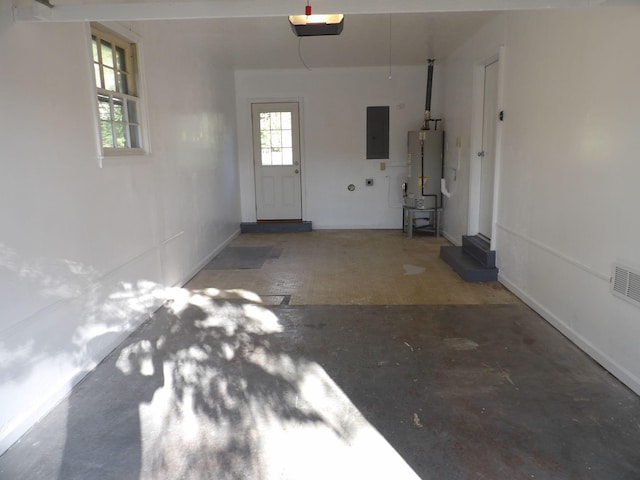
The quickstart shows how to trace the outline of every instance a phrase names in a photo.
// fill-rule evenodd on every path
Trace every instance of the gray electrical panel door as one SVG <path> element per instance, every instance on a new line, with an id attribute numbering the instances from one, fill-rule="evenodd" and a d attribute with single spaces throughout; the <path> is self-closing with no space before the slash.
<path id="1" fill-rule="evenodd" d="M 408 206 L 428 209 L 441 207 L 441 183 L 443 164 L 443 154 L 444 132 L 433 130 L 422 130 L 408 132 L 408 159 L 410 167 L 410 171 L 406 186 L 406 193 L 405 204 Z"/>
<path id="2" fill-rule="evenodd" d="M 376 106 L 374 107 L 367 107 L 367 132 L 366 159 L 389 159 L 389 106 Z"/>

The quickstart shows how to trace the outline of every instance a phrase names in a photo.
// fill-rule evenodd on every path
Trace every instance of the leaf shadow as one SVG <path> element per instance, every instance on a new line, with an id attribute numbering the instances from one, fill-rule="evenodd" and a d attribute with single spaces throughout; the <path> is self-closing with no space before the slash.
<path id="1" fill-rule="evenodd" d="M 356 429 L 341 406 L 324 408 L 336 398 L 335 387 L 327 376 L 318 375 L 318 366 L 300 355 L 290 344 L 289 334 L 273 312 L 262 306 L 244 301 L 222 300 L 191 292 L 188 301 L 165 306 L 133 334 L 75 389 L 71 396 L 67 418 L 67 434 L 59 478 L 180 478 L 233 480 L 264 477 L 265 431 L 311 428 L 327 429 L 336 437 L 348 443 Z"/>

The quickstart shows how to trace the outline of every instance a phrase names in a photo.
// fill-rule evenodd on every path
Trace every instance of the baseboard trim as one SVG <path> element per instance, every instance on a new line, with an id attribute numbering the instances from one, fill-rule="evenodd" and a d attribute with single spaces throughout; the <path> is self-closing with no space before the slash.
<path id="1" fill-rule="evenodd" d="M 240 228 L 238 228 L 226 239 L 208 255 L 204 259 L 199 262 L 195 268 L 191 270 L 188 274 L 182 277 L 179 281 L 175 282 L 174 287 L 182 287 L 188 283 L 192 279 L 210 262 L 225 248 L 241 233 Z"/>
<path id="2" fill-rule="evenodd" d="M 518 297 L 550 324 L 609 372 L 637 394 L 640 395 L 640 379 L 619 364 L 608 355 L 602 351 L 568 325 L 534 298 L 521 289 L 505 275 L 500 272 L 498 281 Z"/>
<path id="3" fill-rule="evenodd" d="M 448 240 L 450 242 L 455 246 L 462 246 L 462 245 L 461 241 L 458 241 L 453 238 L 448 232 L 444 231 L 442 231 L 441 234 L 441 236 Z"/>

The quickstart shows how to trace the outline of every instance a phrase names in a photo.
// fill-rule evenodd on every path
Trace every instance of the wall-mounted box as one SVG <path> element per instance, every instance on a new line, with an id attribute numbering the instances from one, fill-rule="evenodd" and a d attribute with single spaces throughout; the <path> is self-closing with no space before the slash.
<path id="1" fill-rule="evenodd" d="M 367 108 L 367 146 L 366 159 L 389 159 L 389 106 L 373 106 Z"/>

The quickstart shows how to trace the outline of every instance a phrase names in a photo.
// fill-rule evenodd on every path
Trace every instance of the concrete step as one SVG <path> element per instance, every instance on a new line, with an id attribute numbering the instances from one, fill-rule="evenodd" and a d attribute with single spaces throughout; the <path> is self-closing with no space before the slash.
<path id="1" fill-rule="evenodd" d="M 447 246 L 440 247 L 440 258 L 452 267 L 465 281 L 472 282 L 497 281 L 498 275 L 498 269 L 495 267 L 487 267 L 481 264 L 474 258 L 464 252 L 463 247 Z"/>
<path id="2" fill-rule="evenodd" d="M 490 268 L 494 268 L 496 265 L 496 252 L 490 249 L 490 245 L 489 241 L 479 236 L 475 235 L 476 236 L 462 236 L 462 247 L 465 253 L 478 261 L 483 266 Z"/>
<path id="3" fill-rule="evenodd" d="M 312 231 L 312 221 L 293 221 L 295 222 L 287 221 L 266 221 L 264 222 L 245 222 L 241 223 L 241 233 L 284 233 L 307 232 Z"/>

